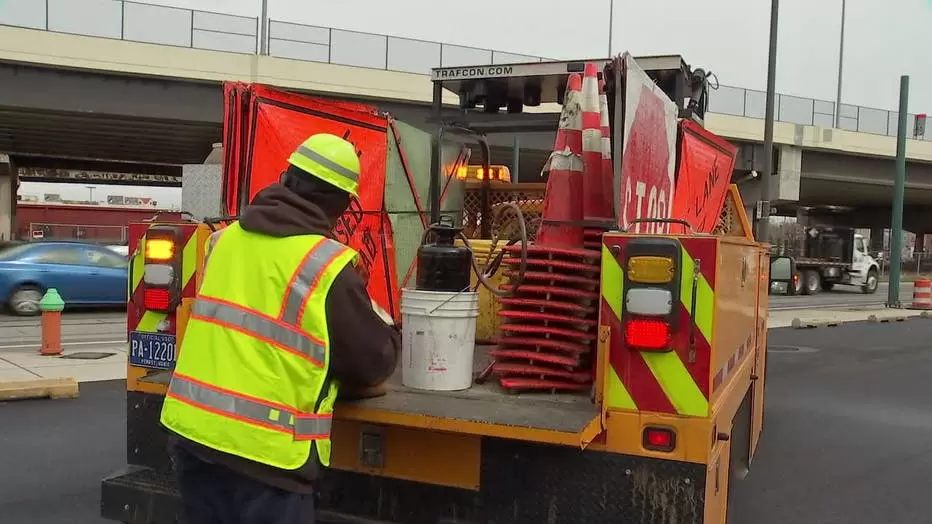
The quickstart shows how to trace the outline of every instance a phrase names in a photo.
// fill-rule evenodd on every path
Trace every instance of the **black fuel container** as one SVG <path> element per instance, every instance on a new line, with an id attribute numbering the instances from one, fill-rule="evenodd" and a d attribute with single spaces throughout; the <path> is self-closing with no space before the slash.
<path id="1" fill-rule="evenodd" d="M 430 226 L 425 233 L 423 241 L 417 252 L 417 271 L 416 288 L 423 291 L 458 292 L 465 290 L 470 286 L 470 277 L 472 258 L 472 254 L 469 248 L 455 245 L 454 240 L 462 229 L 455 226 L 452 216 L 441 216 L 439 222 Z"/>

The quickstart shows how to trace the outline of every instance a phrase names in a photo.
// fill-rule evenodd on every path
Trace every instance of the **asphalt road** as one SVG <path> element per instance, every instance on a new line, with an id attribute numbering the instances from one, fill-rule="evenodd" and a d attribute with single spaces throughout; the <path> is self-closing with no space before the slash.
<path id="1" fill-rule="evenodd" d="M 932 435 L 929 378 L 932 374 L 932 321 L 912 320 L 903 323 L 850 325 L 803 330 L 771 330 L 765 432 L 749 478 L 734 485 L 737 506 L 733 524 L 859 524 L 928 522 L 927 479 L 932 463 L 928 450 Z M 83 384 L 79 400 L 34 400 L 0 405 L 0 522 L 7 524 L 98 524 L 99 479 L 122 465 L 124 458 L 124 384 L 119 381 Z"/>
<path id="2" fill-rule="evenodd" d="M 121 467 L 125 461 L 125 381 L 82 383 L 79 398 L 74 400 L 40 400 L 0 403 L 0 519 L 5 524 L 96 524 L 109 522 L 99 518 L 100 481 L 104 476 Z"/>
<path id="3" fill-rule="evenodd" d="M 804 330 L 782 329 L 770 331 L 768 361 L 769 365 L 764 437 L 748 478 L 734 487 L 738 502 L 736 524 L 860 524 L 929 522 L 928 476 L 932 466 L 932 456 L 928 452 L 932 434 L 932 410 L 929 378 L 932 374 L 932 323 L 923 319 L 891 324 L 860 324 Z"/>
<path id="4" fill-rule="evenodd" d="M 888 284 L 884 282 L 879 284 L 877 292 L 873 294 L 863 294 L 858 287 L 846 286 L 838 286 L 830 292 L 822 292 L 815 295 L 803 296 L 788 296 L 777 294 L 770 294 L 770 309 L 776 310 L 870 306 L 881 306 L 886 303 L 888 296 Z M 912 283 L 901 283 L 900 290 L 900 301 L 906 305 L 912 299 Z"/>

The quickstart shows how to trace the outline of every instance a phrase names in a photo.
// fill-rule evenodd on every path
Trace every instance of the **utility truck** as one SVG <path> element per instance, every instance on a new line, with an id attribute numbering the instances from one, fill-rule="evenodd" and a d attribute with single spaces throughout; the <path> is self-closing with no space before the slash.
<path id="1" fill-rule="evenodd" d="M 859 287 L 864 294 L 871 294 L 877 291 L 879 280 L 879 262 L 868 253 L 866 239 L 851 228 L 815 226 L 805 228 L 803 236 L 797 246 L 799 257 L 790 252 L 786 253 L 791 257 L 793 264 L 792 282 L 787 289 L 787 294 L 797 294 L 810 295 L 832 290 L 835 285 L 846 285 Z"/>
<path id="2" fill-rule="evenodd" d="M 588 302 L 574 306 L 585 317 L 577 340 L 561 339 L 560 329 L 543 325 L 520 340 L 503 338 L 496 348 L 476 347 L 476 381 L 471 388 L 453 393 L 405 388 L 397 375 L 388 381 L 386 396 L 338 403 L 334 412 L 332 466 L 318 482 L 320 522 L 425 524 L 586 523 L 722 524 L 728 521 L 732 483 L 746 475 L 759 444 L 764 415 L 769 271 L 769 250 L 753 239 L 736 187 L 717 175 L 685 183 L 686 177 L 716 172 L 697 158 L 682 158 L 683 129 L 688 127 L 707 153 L 733 151 L 720 139 L 701 130 L 706 96 L 702 91 L 703 77 L 676 56 L 441 68 L 432 70 L 434 134 L 401 141 L 394 120 L 373 108 L 282 93 L 262 87 L 228 85 L 223 175 L 209 194 L 222 195 L 226 218 L 202 221 L 146 222 L 130 227 L 131 274 L 128 320 L 127 467 L 102 480 L 102 515 L 107 518 L 133 524 L 175 523 L 180 505 L 158 415 L 201 276 L 209 231 L 231 221 L 254 192 L 275 179 L 288 150 L 308 135 L 342 126 L 360 150 L 364 174 L 374 178 L 360 186 L 376 193 L 375 213 L 368 213 L 365 193 L 333 233 L 356 249 L 370 269 L 370 295 L 396 317 L 400 279 L 428 222 L 422 215 L 461 212 L 455 173 L 465 158 L 460 148 L 445 149 L 450 132 L 484 139 L 486 134 L 552 131 L 560 125 L 560 108 L 570 74 L 582 73 L 587 62 L 595 62 L 606 85 L 616 178 L 620 161 L 628 162 L 627 173 L 638 173 L 660 166 L 661 178 L 679 171 L 677 187 L 694 187 L 690 195 L 720 194 L 710 222 L 701 228 L 687 221 L 683 233 L 671 233 L 670 198 L 672 187 L 641 189 L 652 211 L 621 217 L 625 184 L 618 179 L 614 224 L 595 224 L 594 246 L 568 267 L 586 265 L 575 278 Z M 529 353 L 547 345 L 570 349 L 559 361 L 575 363 L 573 351 L 589 352 L 586 369 L 567 373 L 580 378 L 571 392 L 555 385 L 519 393 L 484 375 L 493 352 L 518 349 Z M 640 106 L 664 100 L 674 106 L 668 132 L 648 133 L 630 122 L 639 114 L 664 120 L 664 111 L 639 113 Z M 414 213 L 379 209 L 393 177 L 399 186 L 409 182 Z M 284 141 L 256 129 L 248 140 L 237 128 L 274 123 L 276 118 L 290 119 L 283 129 L 305 124 Z M 524 258 L 531 272 L 552 262 L 533 254 L 534 242 Z M 419 149 L 431 157 L 428 181 L 408 166 L 427 164 Z M 443 112 L 444 95 L 460 98 L 459 112 Z M 662 148 L 679 161 L 650 156 Z M 175 276 L 168 282 L 148 278 L 149 273 Z M 385 237 L 394 241 L 395 251 L 383 249 Z M 483 214 L 485 239 L 492 220 Z M 430 147 L 404 147 L 425 139 Z M 262 150 L 283 142 L 282 151 Z M 428 207 L 419 204 L 426 189 Z M 266 118 L 241 118 L 258 112 Z M 528 319 L 541 316 L 526 308 Z M 558 302 L 543 295 L 537 302 Z"/>

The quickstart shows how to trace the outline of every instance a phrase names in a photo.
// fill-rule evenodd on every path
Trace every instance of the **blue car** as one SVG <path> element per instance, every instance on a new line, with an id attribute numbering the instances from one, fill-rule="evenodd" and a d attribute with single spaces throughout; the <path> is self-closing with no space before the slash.
<path id="1" fill-rule="evenodd" d="M 47 289 L 56 288 L 68 306 L 112 306 L 125 304 L 127 299 L 127 285 L 128 269 L 127 258 L 104 246 L 74 242 L 57 242 L 56 241 L 20 244 L 0 250 L 0 304 L 5 304 L 10 311 L 17 315 L 35 315 L 40 313 L 39 302 Z"/>

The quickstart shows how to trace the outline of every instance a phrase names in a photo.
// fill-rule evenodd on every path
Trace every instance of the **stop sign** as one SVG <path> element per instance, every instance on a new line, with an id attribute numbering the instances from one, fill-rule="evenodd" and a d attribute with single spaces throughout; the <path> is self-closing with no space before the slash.
<path id="1" fill-rule="evenodd" d="M 635 91 L 627 93 L 626 100 L 627 115 L 634 114 L 630 126 L 626 125 L 627 133 L 623 155 L 621 182 L 621 210 L 622 227 L 627 228 L 635 218 L 669 218 L 672 208 L 673 197 L 674 167 L 671 155 L 675 146 L 676 106 L 645 84 L 632 82 L 635 78 L 629 68 L 628 89 Z M 632 232 L 661 234 L 669 232 L 669 224 L 659 223 L 640 223 L 633 226 Z"/>

